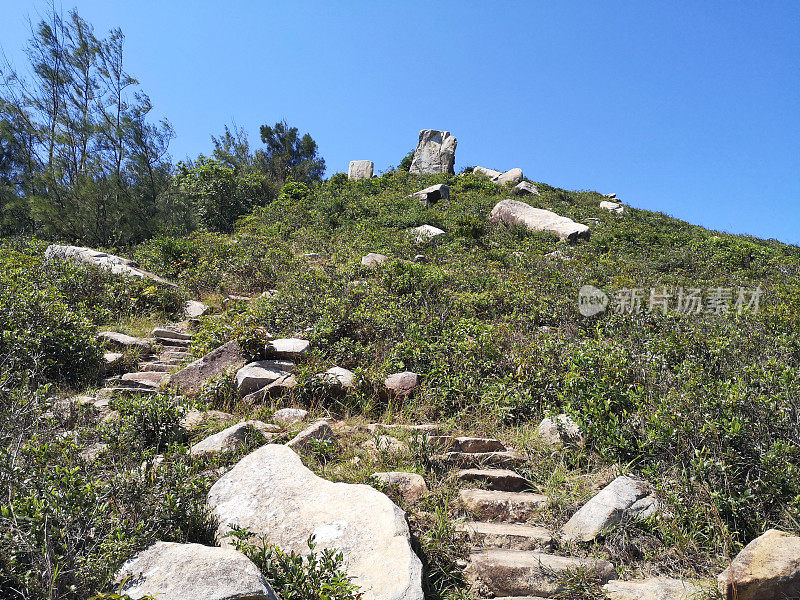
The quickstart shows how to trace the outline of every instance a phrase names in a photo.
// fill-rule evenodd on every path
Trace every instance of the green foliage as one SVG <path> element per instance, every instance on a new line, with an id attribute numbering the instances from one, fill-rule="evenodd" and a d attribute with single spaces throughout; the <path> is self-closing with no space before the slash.
<path id="1" fill-rule="evenodd" d="M 273 126 L 262 125 L 260 129 L 261 139 L 266 148 L 255 156 L 265 173 L 276 182 L 283 183 L 290 179 L 309 184 L 320 180 L 325 170 L 325 161 L 318 153 L 318 146 L 311 136 L 307 133 L 300 137 L 297 127 L 289 127 L 286 121 L 276 122 Z"/>
<path id="2" fill-rule="evenodd" d="M 254 540 L 253 534 L 246 529 L 234 527 L 228 535 L 235 548 L 244 554 L 257 565 L 278 596 L 284 600 L 357 600 L 363 596 L 345 573 L 343 553 L 330 549 L 324 549 L 320 552 L 316 551 L 316 545 L 312 536 L 307 541 L 309 551 L 306 557 L 293 551 L 286 552 L 277 547 L 268 544 L 265 536 Z"/>

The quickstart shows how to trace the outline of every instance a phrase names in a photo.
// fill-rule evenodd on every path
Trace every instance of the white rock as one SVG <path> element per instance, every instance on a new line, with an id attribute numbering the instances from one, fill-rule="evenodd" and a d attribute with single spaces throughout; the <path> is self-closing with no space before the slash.
<path id="1" fill-rule="evenodd" d="M 385 452 L 389 454 L 401 455 L 410 453 L 409 446 L 404 442 L 394 437 L 382 435 L 379 435 L 365 441 L 362 445 L 363 448 L 374 453 L 381 452 Z"/>
<path id="2" fill-rule="evenodd" d="M 343 368 L 336 366 L 331 368 L 319 375 L 327 384 L 341 390 L 345 390 L 353 388 L 355 384 L 355 376 L 353 372 Z"/>
<path id="3" fill-rule="evenodd" d="M 388 261 L 389 260 L 387 256 L 375 253 L 369 253 L 361 258 L 361 265 L 373 269 L 379 265 Z"/>
<path id="4" fill-rule="evenodd" d="M 411 229 L 410 231 L 415 243 L 419 245 L 436 245 L 446 237 L 446 232 L 433 226 L 425 224 Z"/>
<path id="5" fill-rule="evenodd" d="M 308 353 L 311 343 L 307 340 L 296 338 L 279 338 L 268 342 L 266 349 L 267 354 L 274 357 L 291 360 L 300 358 L 304 355 Z"/>
<path id="6" fill-rule="evenodd" d="M 272 420 L 276 423 L 285 426 L 296 422 L 300 422 L 304 420 L 308 414 L 308 411 L 297 408 L 285 408 L 277 411 L 273 414 Z"/>
<path id="7" fill-rule="evenodd" d="M 619 580 L 611 581 L 602 587 L 609 600 L 690 600 L 702 597 L 703 588 L 698 584 L 677 579 L 659 577 L 640 580 L 623 581 Z"/>
<path id="8" fill-rule="evenodd" d="M 526 181 L 522 181 L 514 187 L 514 193 L 518 195 L 540 195 L 540 193 L 534 184 Z"/>
<path id="9" fill-rule="evenodd" d="M 502 172 L 486 168 L 479 166 L 474 167 L 472 172 L 473 174 L 482 175 L 492 179 L 501 175 L 502 175 Z"/>
<path id="10" fill-rule="evenodd" d="M 351 180 L 371 179 L 373 176 L 374 168 L 374 164 L 372 161 L 364 160 L 358 160 L 349 162 L 348 177 Z"/>
<path id="11" fill-rule="evenodd" d="M 184 316 L 188 319 L 197 319 L 204 315 L 209 311 L 210 307 L 200 301 L 190 300 L 184 304 Z"/>
<path id="12" fill-rule="evenodd" d="M 591 499 L 583 507 L 577 511 L 561 530 L 562 539 L 586 542 L 591 541 L 609 527 L 621 521 L 634 503 L 649 494 L 649 487 L 646 483 L 634 480 L 626 476 L 619 476 Z"/>
<path id="13" fill-rule="evenodd" d="M 521 169 L 515 168 L 496 176 L 491 180 L 498 185 L 504 185 L 508 183 L 517 184 L 522 181 L 523 177 L 523 173 Z"/>
<path id="14" fill-rule="evenodd" d="M 618 214 L 622 214 L 625 210 L 623 205 L 621 203 L 606 201 L 601 201 L 599 207 L 605 209 Z"/>
<path id="15" fill-rule="evenodd" d="M 102 331 L 98 333 L 98 338 L 104 343 L 110 346 L 124 350 L 131 348 L 137 348 L 144 352 L 150 352 L 151 348 L 151 343 L 146 339 L 130 336 L 122 333 L 110 331 Z"/>
<path id="16" fill-rule="evenodd" d="M 125 258 L 84 247 L 70 246 L 51 244 L 46 250 L 44 256 L 46 260 L 72 260 L 106 270 L 113 274 L 132 277 L 144 278 L 171 287 L 177 287 L 175 284 L 154 274 L 140 268 L 136 262 Z"/>
<path id="17" fill-rule="evenodd" d="M 369 486 L 330 482 L 320 478 L 303 466 L 299 457 L 286 445 L 266 445 L 247 456 L 215 483 L 209 492 L 207 503 L 218 524 L 218 538 L 223 545 L 230 544 L 224 536 L 232 525 L 249 528 L 255 535 L 266 534 L 268 542 L 284 549 L 307 553 L 306 540 L 314 534 L 318 549 L 333 548 L 343 553 L 348 574 L 363 593 L 364 600 L 423 600 L 421 563 L 411 548 L 409 532 L 403 512 L 383 494 Z"/>
<path id="18" fill-rule="evenodd" d="M 378 472 L 373 474 L 372 477 L 386 485 L 396 487 L 405 501 L 412 505 L 428 493 L 428 488 L 424 478 L 420 474 L 404 472 L 393 471 L 391 472 Z"/>
<path id="19" fill-rule="evenodd" d="M 502 223 L 508 226 L 522 226 L 533 231 L 546 231 L 556 234 L 562 240 L 576 241 L 581 238 L 588 239 L 590 232 L 589 227 L 575 222 L 568 218 L 547 210 L 534 208 L 523 202 L 511 199 L 507 199 L 499 202 L 493 209 L 490 216 L 490 220 L 495 223 Z"/>
<path id="20" fill-rule="evenodd" d="M 258 421 L 245 421 L 231 426 L 217 433 L 206 438 L 192 446 L 189 453 L 194 456 L 199 456 L 231 451 L 244 444 L 246 440 L 254 435 L 257 431 L 262 433 L 270 440 L 273 436 L 272 427 L 268 424 Z"/>
<path id="21" fill-rule="evenodd" d="M 294 370 L 295 366 L 294 362 L 279 360 L 266 360 L 264 361 L 257 361 L 249 363 L 237 371 L 235 378 L 237 388 L 241 396 L 245 396 L 254 392 L 285 376 L 289 375 Z"/>
<path id="22" fill-rule="evenodd" d="M 547 417 L 543 419 L 537 429 L 538 436 L 548 445 L 555 447 L 562 445 L 562 441 L 580 444 L 584 444 L 584 437 L 577 423 L 569 416 L 565 414 L 560 414 L 553 418 Z"/>
<path id="23" fill-rule="evenodd" d="M 299 452 L 311 447 L 314 441 L 323 441 L 327 440 L 335 443 L 335 436 L 327 421 L 321 420 L 310 425 L 295 436 L 287 445 L 290 448 Z"/>
<path id="24" fill-rule="evenodd" d="M 136 600 L 145 596 L 166 600 L 277 600 L 276 596 L 256 565 L 235 549 L 210 547 L 197 544 L 184 544 L 168 542 L 157 542 L 124 564 L 116 577 L 116 584 L 122 586 L 120 592 Z"/>
<path id="25" fill-rule="evenodd" d="M 387 391 L 390 395 L 407 396 L 411 394 L 416 388 L 418 384 L 418 375 L 410 370 L 389 375 L 384 381 L 384 385 Z"/>
<path id="26" fill-rule="evenodd" d="M 718 589 L 726 600 L 767 600 L 800 597 L 800 537 L 775 529 L 770 529 L 744 547 L 725 570 L 718 577 Z"/>
<path id="27" fill-rule="evenodd" d="M 415 151 L 409 171 L 413 174 L 421 174 L 454 173 L 455 153 L 458 140 L 447 131 L 431 130 L 420 130 L 418 145 Z"/>
<path id="28" fill-rule="evenodd" d="M 431 205 L 436 203 L 440 200 L 445 199 L 449 200 L 450 196 L 450 191 L 448 186 L 444 184 L 436 184 L 414 193 L 409 196 L 414 197 L 425 203 L 427 205 Z"/>

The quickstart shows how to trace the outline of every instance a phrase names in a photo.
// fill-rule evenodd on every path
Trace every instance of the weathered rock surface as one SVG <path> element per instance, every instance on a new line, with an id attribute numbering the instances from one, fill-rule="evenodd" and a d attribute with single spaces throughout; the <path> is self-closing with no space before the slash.
<path id="1" fill-rule="evenodd" d="M 408 371 L 396 373 L 390 375 L 385 379 L 384 384 L 385 388 L 389 395 L 402 396 L 408 396 L 415 390 L 418 384 L 418 377 L 416 373 Z"/>
<path id="2" fill-rule="evenodd" d="M 434 423 L 416 424 L 405 424 L 401 423 L 391 424 L 374 423 L 368 425 L 366 427 L 369 432 L 374 433 L 380 430 L 397 430 L 397 429 L 409 431 L 414 433 L 436 435 L 439 430 L 439 425 Z"/>
<path id="3" fill-rule="evenodd" d="M 107 374 L 119 371 L 123 363 L 124 354 L 117 352 L 105 352 L 102 359 L 101 372 L 103 374 Z"/>
<path id="4" fill-rule="evenodd" d="M 701 597 L 703 589 L 700 585 L 682 580 L 662 577 L 639 580 L 622 581 L 618 580 L 611 581 L 602 587 L 609 600 L 690 600 Z"/>
<path id="5" fill-rule="evenodd" d="M 470 453 L 503 452 L 507 450 L 506 446 L 501 442 L 494 438 L 483 438 L 463 436 L 454 438 L 454 448 L 461 452 Z"/>
<path id="6" fill-rule="evenodd" d="M 308 414 L 308 411 L 297 408 L 286 408 L 276 411 L 273 415 L 272 420 L 277 424 L 285 426 L 294 423 L 303 421 Z"/>
<path id="7" fill-rule="evenodd" d="M 369 253 L 361 258 L 361 265 L 373 269 L 377 267 L 377 266 L 386 262 L 389 260 L 387 256 L 381 254 L 373 253 Z"/>
<path id="8" fill-rule="evenodd" d="M 414 197 L 423 202 L 427 206 L 435 204 L 440 200 L 450 200 L 450 191 L 449 186 L 442 184 L 437 184 L 414 193 L 409 196 Z"/>
<path id="9" fill-rule="evenodd" d="M 263 402 L 268 399 L 278 397 L 287 391 L 295 388 L 298 383 L 296 378 L 293 374 L 289 373 L 277 379 L 254 392 L 242 397 L 243 402 L 254 404 Z"/>
<path id="10" fill-rule="evenodd" d="M 525 457 L 517 451 L 470 453 L 452 451 L 439 455 L 433 456 L 432 460 L 446 464 L 457 466 L 463 468 L 483 468 L 487 467 L 498 468 L 515 468 L 525 463 Z"/>
<path id="11" fill-rule="evenodd" d="M 158 388 L 163 384 L 167 383 L 169 379 L 169 375 L 162 372 L 151 371 L 147 372 L 141 372 L 127 373 L 121 376 L 119 379 L 120 384 L 134 383 L 154 388 Z"/>
<path id="12" fill-rule="evenodd" d="M 634 480 L 626 476 L 619 476 L 596 495 L 574 514 L 561 530 L 562 539 L 569 540 L 587 542 L 591 541 L 609 527 L 621 521 L 634 503 L 649 494 L 649 487 L 646 483 Z"/>
<path id="13" fill-rule="evenodd" d="M 167 340 L 190 341 L 193 335 L 171 329 L 162 327 L 157 327 L 152 332 L 152 337 L 161 340 Z"/>
<path id="14" fill-rule="evenodd" d="M 228 548 L 209 547 L 198 544 L 184 544 L 168 542 L 157 542 L 124 564 L 116 577 L 116 583 L 122 585 L 120 592 L 136 600 L 145 596 L 151 596 L 163 600 L 276 600 L 276 596 L 256 565 L 238 551 Z"/>
<path id="15" fill-rule="evenodd" d="M 472 483 L 477 482 L 487 484 L 490 488 L 495 490 L 517 492 L 524 490 L 528 487 L 528 483 L 526 479 L 514 471 L 506 469 L 467 469 L 458 471 L 456 475 L 460 481 Z"/>
<path id="16" fill-rule="evenodd" d="M 341 391 L 343 391 L 354 388 L 355 383 L 355 376 L 353 372 L 343 368 L 336 366 L 331 368 L 318 376 L 326 382 L 326 384 Z"/>
<path id="17" fill-rule="evenodd" d="M 373 177 L 374 169 L 374 165 L 373 161 L 363 160 L 358 160 L 349 162 L 348 179 L 353 180 L 371 179 Z"/>
<path id="18" fill-rule="evenodd" d="M 551 545 L 553 541 L 551 534 L 545 529 L 540 527 L 518 524 L 471 521 L 456 524 L 455 529 L 466 537 L 475 547 L 490 548 L 498 548 L 516 550 L 540 550 Z"/>
<path id="19" fill-rule="evenodd" d="M 365 441 L 362 445 L 363 448 L 373 453 L 384 452 L 391 454 L 410 454 L 409 446 L 404 442 L 394 437 L 382 435 L 378 435 Z"/>
<path id="20" fill-rule="evenodd" d="M 199 456 L 231 451 L 242 445 L 258 431 L 269 440 L 273 438 L 275 433 L 274 429 L 271 425 L 258 421 L 251 420 L 238 423 L 204 439 L 191 447 L 190 454 L 194 456 Z"/>
<path id="21" fill-rule="evenodd" d="M 378 472 L 373 474 L 373 478 L 389 486 L 397 487 L 402 497 L 407 503 L 412 504 L 416 502 L 429 492 L 424 477 L 418 474 L 405 472 L 393 471 L 391 472 Z"/>
<path id="22" fill-rule="evenodd" d="M 193 300 L 188 300 L 184 306 L 184 317 L 187 319 L 198 319 L 209 311 L 210 307 L 201 302 Z"/>
<path id="23" fill-rule="evenodd" d="M 298 452 L 302 451 L 310 447 L 314 441 L 319 441 L 328 440 L 335 443 L 335 436 L 333 431 L 327 421 L 321 420 L 310 425 L 295 436 L 286 446 Z"/>
<path id="24" fill-rule="evenodd" d="M 734 559 L 729 567 L 718 576 L 718 590 L 726 600 L 761 600 L 800 597 L 800 537 L 775 529 L 770 529 L 744 547 Z"/>
<path id="25" fill-rule="evenodd" d="M 223 545 L 230 543 L 224 537 L 232 525 L 247 527 L 256 535 L 265 534 L 269 543 L 277 545 L 284 549 L 307 553 L 306 540 L 314 534 L 318 549 L 334 548 L 343 552 L 347 572 L 364 594 L 364 600 L 422 600 L 421 563 L 411 548 L 409 531 L 402 511 L 383 494 L 369 486 L 330 482 L 318 477 L 303 465 L 299 457 L 287 446 L 269 444 L 247 456 L 214 484 L 208 494 L 207 502 L 212 514 L 219 522 L 218 538 Z"/>
<path id="26" fill-rule="evenodd" d="M 496 491 L 477 489 L 463 489 L 459 493 L 460 500 L 465 509 L 476 519 L 485 521 L 500 520 L 510 522 L 526 522 L 536 517 L 549 503 L 547 496 L 531 493 Z"/>
<path id="27" fill-rule="evenodd" d="M 268 356 L 281 359 L 296 360 L 307 354 L 310 348 L 310 341 L 298 338 L 279 338 L 269 341 L 266 347 L 266 352 Z"/>
<path id="28" fill-rule="evenodd" d="M 583 434 L 578 425 L 569 415 L 564 414 L 560 414 L 554 417 L 547 417 L 543 419 L 537 429 L 538 436 L 548 445 L 552 447 L 558 447 L 564 442 L 579 444 L 583 444 L 585 440 Z"/>
<path id="29" fill-rule="evenodd" d="M 493 179 L 502 175 L 502 172 L 491 169 L 485 168 L 480 166 L 476 166 L 471 173 L 485 176 L 491 179 Z"/>
<path id="30" fill-rule="evenodd" d="M 521 169 L 517 168 L 513 168 L 513 169 L 496 176 L 491 180 L 498 185 L 504 185 L 508 183 L 515 184 L 515 185 L 522 181 L 523 177 L 523 173 Z"/>
<path id="31" fill-rule="evenodd" d="M 199 392 L 205 381 L 223 374 L 227 370 L 237 370 L 244 366 L 246 359 L 237 342 L 231 341 L 219 347 L 197 360 L 187 365 L 182 369 L 171 376 L 170 382 L 180 393 L 191 395 Z"/>
<path id="32" fill-rule="evenodd" d="M 597 577 L 600 581 L 605 582 L 614 577 L 614 569 L 612 564 L 606 561 L 558 556 L 542 553 L 515 550 L 489 549 L 491 550 L 473 552 L 470 556 L 469 563 L 465 571 L 465 576 L 469 582 L 481 581 L 495 595 L 521 596 L 528 595 L 551 597 L 566 590 L 560 582 L 559 578 L 578 570 Z"/>
<path id="33" fill-rule="evenodd" d="M 522 181 L 514 187 L 514 193 L 517 195 L 540 195 L 540 193 L 534 184 L 526 181 Z"/>
<path id="34" fill-rule="evenodd" d="M 46 260 L 72 260 L 107 270 L 114 274 L 148 279 L 157 283 L 171 287 L 177 287 L 175 284 L 143 269 L 134 261 L 114 255 L 84 247 L 51 244 L 46 250 L 44 255 Z"/>
<path id="35" fill-rule="evenodd" d="M 230 422 L 236 420 L 235 415 L 215 410 L 210 410 L 202 411 L 195 409 L 190 409 L 184 416 L 180 422 L 181 427 L 187 431 L 192 431 L 209 422 Z"/>
<path id="36" fill-rule="evenodd" d="M 131 348 L 135 348 L 145 352 L 150 352 L 152 347 L 151 342 L 145 339 L 131 336 L 122 333 L 110 331 L 102 331 L 98 333 L 98 337 L 102 342 L 108 346 L 124 350 Z"/>
<path id="37" fill-rule="evenodd" d="M 621 203 L 606 201 L 601 201 L 599 206 L 603 209 L 620 214 L 624 213 L 625 210 L 623 205 Z"/>
<path id="38" fill-rule="evenodd" d="M 249 363 L 241 368 L 236 372 L 235 379 L 237 387 L 241 396 L 246 396 L 263 388 L 279 379 L 287 376 L 291 374 L 295 367 L 293 362 L 282 360 L 263 360 Z"/>
<path id="39" fill-rule="evenodd" d="M 511 199 L 507 199 L 499 202 L 493 209 L 490 216 L 490 220 L 495 223 L 501 223 L 507 226 L 521 226 L 533 231 L 547 231 L 555 234 L 562 240 L 575 241 L 589 238 L 590 230 L 588 226 L 577 223 L 568 218 L 547 210 L 535 208 L 521 201 Z"/>
<path id="40" fill-rule="evenodd" d="M 418 145 L 415 151 L 409 171 L 413 174 L 421 174 L 454 173 L 455 153 L 458 140 L 447 131 L 431 130 L 420 130 Z"/>
<path id="41" fill-rule="evenodd" d="M 413 239 L 416 244 L 429 246 L 438 244 L 447 236 L 446 232 L 436 227 L 426 224 L 411 229 L 410 233 Z"/>

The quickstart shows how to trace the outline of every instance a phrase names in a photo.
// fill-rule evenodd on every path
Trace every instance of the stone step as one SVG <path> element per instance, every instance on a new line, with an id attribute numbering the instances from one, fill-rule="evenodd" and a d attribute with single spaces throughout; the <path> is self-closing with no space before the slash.
<path id="1" fill-rule="evenodd" d="M 159 387 L 167 378 L 168 380 L 169 372 L 149 371 L 147 372 L 139 372 L 127 373 L 121 376 L 117 382 L 118 384 L 125 385 L 129 382 L 134 384 L 138 384 L 153 387 Z"/>
<path id="2" fill-rule="evenodd" d="M 464 468 L 481 468 L 490 467 L 509 468 L 518 467 L 525 463 L 525 457 L 521 454 L 515 451 L 506 451 L 503 452 L 467 453 L 459 452 L 447 452 L 443 454 L 433 456 L 431 460 L 444 464 Z"/>
<path id="3" fill-rule="evenodd" d="M 478 520 L 487 521 L 527 522 L 536 517 L 549 503 L 549 497 L 540 494 L 521 492 L 514 492 L 473 489 L 460 490 L 460 499 L 465 510 Z"/>
<path id="4" fill-rule="evenodd" d="M 523 477 L 514 471 L 506 469 L 468 469 L 459 471 L 456 475 L 457 479 L 464 482 L 478 482 L 486 484 L 490 489 L 515 492 L 523 491 L 529 487 L 528 481 Z"/>
<path id="5" fill-rule="evenodd" d="M 439 429 L 439 425 L 431 423 L 427 424 L 416 424 L 412 425 L 406 424 L 388 424 L 374 423 L 366 426 L 366 428 L 370 433 L 374 433 L 382 429 L 389 430 L 406 430 L 412 433 L 435 435 L 438 434 Z"/>
<path id="6" fill-rule="evenodd" d="M 108 397 L 112 395 L 130 395 L 135 394 L 146 395 L 155 394 L 158 392 L 157 388 L 142 386 L 133 387 L 135 386 L 128 387 L 114 386 L 102 388 L 98 393 L 98 395 L 104 397 Z"/>
<path id="7" fill-rule="evenodd" d="M 508 549 L 517 550 L 539 550 L 552 546 L 553 538 L 549 531 L 540 527 L 517 524 L 480 522 L 471 521 L 456 524 L 456 530 L 464 535 L 475 547 Z"/>
<path id="8" fill-rule="evenodd" d="M 613 578 L 615 573 L 613 565 L 607 561 L 584 558 L 565 557 L 543 553 L 517 550 L 491 549 L 473 552 L 470 556 L 465 573 L 466 580 L 471 583 L 481 582 L 495 596 L 540 596 L 549 598 L 567 591 L 559 579 L 579 571 L 598 578 L 604 583 Z"/>
<path id="9" fill-rule="evenodd" d="M 480 453 L 503 452 L 507 451 L 506 446 L 498 440 L 493 438 L 465 437 L 456 437 L 453 450 L 463 453 Z"/>
<path id="10" fill-rule="evenodd" d="M 136 348 L 144 352 L 150 352 L 151 348 L 151 344 L 149 340 L 126 335 L 118 332 L 106 331 L 98 332 L 98 338 L 104 345 L 122 350 L 126 350 L 130 348 Z"/>
<path id="11" fill-rule="evenodd" d="M 174 367 L 179 366 L 180 361 L 173 362 L 150 362 L 140 363 L 137 365 L 140 371 L 145 372 L 163 372 L 167 373 L 171 371 Z"/>
<path id="12" fill-rule="evenodd" d="M 159 344 L 166 347 L 175 348 L 187 348 L 191 345 L 191 340 L 176 339 L 160 338 L 156 338 Z"/>
<path id="13" fill-rule="evenodd" d="M 155 328 L 152 332 L 151 336 L 161 341 L 167 341 L 171 340 L 178 341 L 191 341 L 193 336 L 189 334 L 166 328 Z"/>

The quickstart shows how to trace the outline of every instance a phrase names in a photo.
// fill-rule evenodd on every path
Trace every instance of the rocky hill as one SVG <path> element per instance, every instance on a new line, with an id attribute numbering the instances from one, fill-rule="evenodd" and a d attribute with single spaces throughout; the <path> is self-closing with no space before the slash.
<path id="1" fill-rule="evenodd" d="M 786 244 L 717 232 L 634 207 L 611 194 L 557 189 L 527 177 L 531 169 L 475 167 L 454 175 L 455 138 L 448 132 L 423 130 L 408 171 L 395 169 L 375 177 L 373 163 L 360 161 L 315 187 L 289 181 L 275 200 L 239 220 L 232 235 L 199 231 L 185 237 L 161 236 L 128 249 L 88 249 L 17 237 L 2 240 L 1 306 L 0 587 L 3 598 L 197 598 L 612 598 L 776 598 L 800 594 L 800 364 L 800 249 Z"/>

